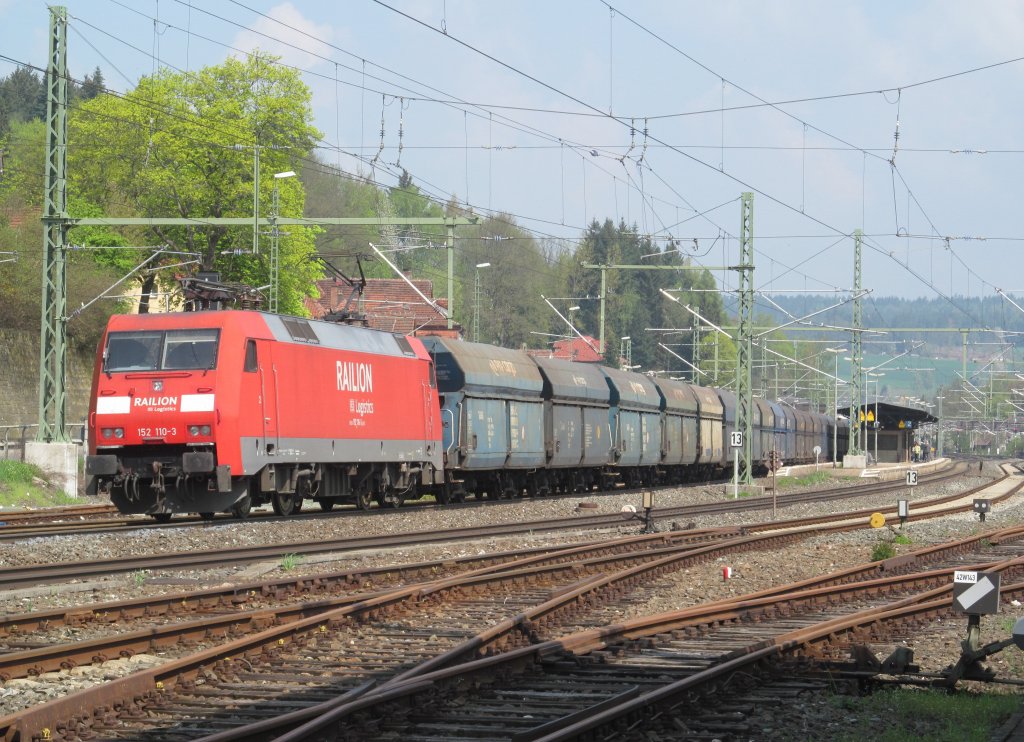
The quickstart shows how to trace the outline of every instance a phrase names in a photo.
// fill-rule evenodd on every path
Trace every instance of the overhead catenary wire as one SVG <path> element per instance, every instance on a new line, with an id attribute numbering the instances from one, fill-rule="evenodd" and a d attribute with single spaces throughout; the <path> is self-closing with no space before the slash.
<path id="1" fill-rule="evenodd" d="M 956 257 L 959 259 L 959 256 Z M 761 238 L 760 234 L 759 237 L 760 238 Z"/>

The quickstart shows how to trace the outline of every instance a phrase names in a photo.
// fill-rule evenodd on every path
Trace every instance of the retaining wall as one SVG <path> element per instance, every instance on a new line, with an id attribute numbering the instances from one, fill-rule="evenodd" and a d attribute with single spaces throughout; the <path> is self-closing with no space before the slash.
<path id="1" fill-rule="evenodd" d="M 38 423 L 39 355 L 40 336 L 38 332 L 19 331 L 0 328 L 0 426 Z M 66 381 L 67 387 L 66 422 L 73 424 L 82 423 L 86 418 L 94 357 L 92 353 L 68 352 Z"/>

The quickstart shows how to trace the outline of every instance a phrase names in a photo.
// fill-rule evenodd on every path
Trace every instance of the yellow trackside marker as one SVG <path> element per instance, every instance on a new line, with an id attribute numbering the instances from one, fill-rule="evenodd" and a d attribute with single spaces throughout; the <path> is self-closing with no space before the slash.
<path id="1" fill-rule="evenodd" d="M 326 625 L 320 625 L 319 628 L 319 632 L 322 633 L 326 633 L 327 629 Z"/>
<path id="2" fill-rule="evenodd" d="M 284 646 L 285 642 L 283 638 L 282 638 L 278 640 L 278 645 L 280 646 Z"/>
<path id="3" fill-rule="evenodd" d="M 164 690 L 164 685 L 162 681 L 157 681 L 156 684 L 156 689 L 160 691 Z"/>
<path id="4" fill-rule="evenodd" d="M 51 734 L 51 730 L 48 728 L 42 728 L 41 733 L 42 739 L 46 740 L 50 740 L 52 738 Z"/>
<path id="5" fill-rule="evenodd" d="M 876 529 L 881 528 L 885 526 L 886 520 L 885 516 L 882 513 L 876 512 L 870 516 L 869 523 L 871 527 Z"/>

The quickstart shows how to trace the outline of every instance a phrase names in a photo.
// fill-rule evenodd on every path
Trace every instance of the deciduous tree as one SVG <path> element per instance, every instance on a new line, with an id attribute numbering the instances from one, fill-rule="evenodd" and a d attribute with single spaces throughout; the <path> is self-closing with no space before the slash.
<path id="1" fill-rule="evenodd" d="M 299 169 L 320 133 L 312 126 L 310 93 L 296 71 L 276 64 L 274 58 L 256 55 L 240 60 L 232 58 L 192 74 L 164 70 L 142 79 L 134 90 L 124 95 L 102 94 L 81 104 L 70 116 L 69 167 L 73 194 L 112 215 L 150 217 L 190 217 L 197 223 L 181 227 L 155 226 L 129 232 L 133 244 L 161 244 L 195 256 L 204 269 L 220 271 L 222 279 L 257 286 L 268 284 L 270 239 L 262 238 L 258 254 L 252 251 L 252 227 L 232 227 L 202 223 L 206 217 L 252 217 L 255 161 L 259 157 L 259 208 L 261 216 L 270 216 L 273 188 L 279 187 L 281 217 L 302 215 L 305 191 L 298 178 L 274 180 L 274 173 Z M 282 228 L 279 308 L 283 313 L 304 314 L 303 298 L 315 291 L 313 282 L 321 273 L 309 259 L 314 250 L 315 227 Z M 124 252 L 100 253 L 100 260 L 124 270 Z M 154 289 L 153 273 L 141 283 L 144 294 Z M 180 254 L 164 262 L 182 263 Z"/>

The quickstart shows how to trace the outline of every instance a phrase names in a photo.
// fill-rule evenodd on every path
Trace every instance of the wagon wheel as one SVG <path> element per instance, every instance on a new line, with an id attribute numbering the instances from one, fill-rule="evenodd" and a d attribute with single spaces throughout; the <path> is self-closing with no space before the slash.
<path id="1" fill-rule="evenodd" d="M 247 493 L 236 504 L 231 507 L 231 514 L 237 519 L 242 520 L 249 517 L 252 502 L 251 495 Z"/>
<path id="2" fill-rule="evenodd" d="M 273 511 L 280 516 L 289 516 L 297 509 L 296 506 L 298 499 L 294 493 L 282 493 L 274 491 L 271 499 Z"/>
<path id="3" fill-rule="evenodd" d="M 215 513 L 211 512 L 202 512 L 198 514 L 202 520 L 206 521 L 210 521 L 214 519 Z"/>
<path id="4" fill-rule="evenodd" d="M 359 510 L 366 510 L 370 509 L 372 498 L 371 494 L 368 488 L 362 487 L 355 491 L 355 501 L 356 505 Z"/>
<path id="5" fill-rule="evenodd" d="M 333 509 L 335 505 L 335 501 L 332 499 L 319 499 L 317 501 L 320 507 L 323 512 L 329 512 Z"/>
<path id="6" fill-rule="evenodd" d="M 152 515 L 152 516 L 156 522 L 161 523 L 168 523 L 172 517 L 172 513 L 156 513 Z"/>
<path id="7" fill-rule="evenodd" d="M 452 502 L 453 497 L 451 484 L 446 482 L 441 487 L 434 490 L 435 497 L 438 503 L 442 505 L 446 505 Z"/>

